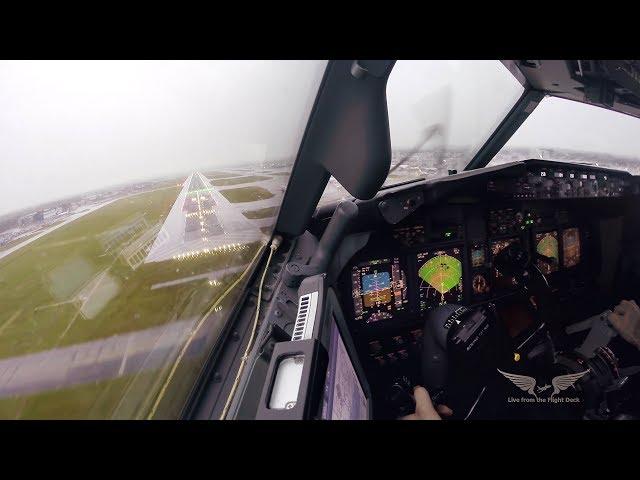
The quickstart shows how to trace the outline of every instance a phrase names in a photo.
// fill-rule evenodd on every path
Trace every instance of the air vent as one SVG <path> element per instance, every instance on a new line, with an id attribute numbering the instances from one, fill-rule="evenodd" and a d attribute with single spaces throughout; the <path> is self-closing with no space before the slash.
<path id="1" fill-rule="evenodd" d="M 292 341 L 309 339 L 312 337 L 316 311 L 318 295 L 318 291 L 301 296 L 299 300 L 298 311 L 292 337 Z"/>

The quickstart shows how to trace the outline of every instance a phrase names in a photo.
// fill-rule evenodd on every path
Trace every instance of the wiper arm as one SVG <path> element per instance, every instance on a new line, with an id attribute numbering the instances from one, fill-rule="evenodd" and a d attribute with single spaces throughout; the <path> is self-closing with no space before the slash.
<path id="1" fill-rule="evenodd" d="M 435 124 L 425 129 L 422 140 L 412 150 L 409 154 L 404 156 L 399 162 L 390 169 L 388 175 L 389 175 L 403 164 L 410 158 L 422 149 L 423 146 L 432 138 L 437 134 L 443 135 L 444 128 L 442 124 Z M 441 159 L 445 149 L 442 149 L 439 160 Z"/>

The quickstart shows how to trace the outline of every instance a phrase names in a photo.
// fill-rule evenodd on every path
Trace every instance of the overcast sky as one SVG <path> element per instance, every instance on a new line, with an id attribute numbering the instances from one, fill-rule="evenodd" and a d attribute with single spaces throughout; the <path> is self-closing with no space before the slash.
<path id="1" fill-rule="evenodd" d="M 299 141 L 327 62 L 192 61 L 1 61 L 0 70 L 0 214 L 63 197 L 133 180 L 155 177 L 198 169 L 214 169 L 218 166 L 250 160 L 259 161 L 265 156 L 278 157 L 296 155 Z"/>
<path id="2" fill-rule="evenodd" d="M 240 163 L 270 157 L 295 156 L 326 62 L 194 61 L 1 61 L 0 74 L 0 214 L 60 198 L 124 182 Z M 440 132 L 424 146 L 465 146 L 474 150 L 489 136 L 519 96 L 523 89 L 499 61 L 398 61 L 391 75 L 387 91 L 393 148 L 412 148 L 423 141 L 425 128 L 437 125 Z M 640 155 L 640 120 L 594 107 L 556 99 L 546 99 L 508 145 L 570 148 L 621 154 Z"/>
<path id="3" fill-rule="evenodd" d="M 640 158 L 640 119 L 627 115 L 595 106 L 553 97 L 546 97 L 531 114 L 524 125 L 513 136 L 505 147 L 561 147 L 576 150 L 606 153 L 630 157 Z"/>
<path id="4" fill-rule="evenodd" d="M 392 145 L 397 148 L 410 149 L 419 144 L 424 128 L 438 123 L 444 127 L 442 135 L 433 137 L 424 147 L 445 146 L 468 148 L 474 153 L 495 129 L 523 92 L 523 88 L 499 61 L 398 61 L 390 75 L 387 91 Z M 554 147 L 640 157 L 640 119 L 597 107 L 547 96 L 510 140 L 506 147 Z"/>

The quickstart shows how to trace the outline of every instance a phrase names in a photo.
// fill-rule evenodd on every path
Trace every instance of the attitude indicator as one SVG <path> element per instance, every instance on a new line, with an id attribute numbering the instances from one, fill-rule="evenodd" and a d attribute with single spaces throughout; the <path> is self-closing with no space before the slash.
<path id="1" fill-rule="evenodd" d="M 354 307 L 355 319 L 367 323 L 393 319 L 396 313 L 405 309 L 408 302 L 405 272 L 401 269 L 400 259 L 396 258 L 370 260 L 354 266 L 351 273 L 352 293 Z"/>

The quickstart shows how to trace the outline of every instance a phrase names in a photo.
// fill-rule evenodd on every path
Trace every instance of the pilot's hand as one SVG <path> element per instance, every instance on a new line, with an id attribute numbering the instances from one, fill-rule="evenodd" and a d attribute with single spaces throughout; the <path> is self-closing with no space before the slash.
<path id="1" fill-rule="evenodd" d="M 451 416 L 453 413 L 451 409 L 444 405 L 438 405 L 435 409 L 432 403 L 431 399 L 426 389 L 420 386 L 416 386 L 414 389 L 414 397 L 416 405 L 416 409 L 415 413 L 402 417 L 401 420 L 442 420 L 440 415 L 447 416 Z"/>
<path id="2" fill-rule="evenodd" d="M 614 327 L 625 340 L 639 348 L 640 348 L 640 308 L 635 301 L 622 300 L 614 309 L 614 312 L 609 314 L 608 318 Z"/>

